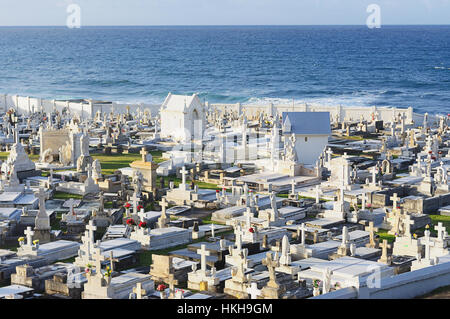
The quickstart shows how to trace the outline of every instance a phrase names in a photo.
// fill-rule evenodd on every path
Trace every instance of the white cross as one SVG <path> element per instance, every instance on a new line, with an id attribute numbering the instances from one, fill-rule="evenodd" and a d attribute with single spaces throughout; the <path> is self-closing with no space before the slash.
<path id="1" fill-rule="evenodd" d="M 366 208 L 366 193 L 363 193 L 362 196 L 362 210 L 365 210 Z"/>
<path id="2" fill-rule="evenodd" d="M 182 183 L 183 185 L 186 184 L 186 175 L 188 172 L 185 167 L 184 165 L 181 171 L 180 169 L 180 173 L 182 174 Z"/>
<path id="3" fill-rule="evenodd" d="M 142 156 L 142 160 L 143 162 L 147 162 L 147 155 L 148 153 L 144 147 L 143 147 L 140 152 L 140 153 Z"/>
<path id="4" fill-rule="evenodd" d="M 106 260 L 106 257 L 102 255 L 101 250 L 100 248 L 95 248 L 94 251 L 93 255 L 95 267 L 96 268 L 96 272 L 97 274 L 101 274 L 101 262 Z"/>
<path id="5" fill-rule="evenodd" d="M 236 237 L 235 241 L 237 249 L 240 250 L 242 249 L 242 237 L 241 239 L 242 234 L 242 230 L 240 225 L 237 225 L 235 228 L 235 237 Z"/>
<path id="6" fill-rule="evenodd" d="M 393 202 L 393 208 L 396 209 L 397 209 L 397 205 L 399 198 L 397 194 L 398 193 L 394 193 L 392 197 L 390 197 L 390 200 L 394 201 Z"/>
<path id="7" fill-rule="evenodd" d="M 27 227 L 27 228 L 24 233 L 26 236 L 27 240 L 27 244 L 25 245 L 30 246 L 32 245 L 32 236 L 33 236 L 35 232 L 33 231 L 32 231 L 31 227 Z"/>
<path id="8" fill-rule="evenodd" d="M 261 289 L 260 291 L 257 287 L 257 283 L 256 282 L 252 282 L 250 287 L 248 288 L 247 289 L 247 293 L 250 294 L 252 300 L 253 299 L 257 299 L 257 297 L 261 295 Z"/>
<path id="9" fill-rule="evenodd" d="M 197 250 L 197 254 L 200 254 L 201 258 L 201 270 L 202 272 L 206 272 L 206 256 L 210 256 L 210 252 L 207 250 L 206 249 L 206 245 L 204 244 L 202 244 L 200 249 Z"/>
<path id="10" fill-rule="evenodd" d="M 410 215 L 406 215 L 405 218 L 404 224 L 405 226 L 406 236 L 411 236 L 410 226 L 414 224 L 415 222 L 412 220 L 411 219 Z"/>
<path id="11" fill-rule="evenodd" d="M 132 197 L 131 198 L 132 202 L 133 200 L 133 214 L 137 214 L 137 209 L 138 203 L 140 199 L 139 196 L 138 198 L 136 192 L 134 192 Z"/>
<path id="12" fill-rule="evenodd" d="M 320 202 L 320 194 L 322 193 L 319 185 L 316 185 L 315 190 L 316 200 L 316 204 L 319 204 Z"/>
<path id="13" fill-rule="evenodd" d="M 165 197 L 163 197 L 160 203 L 160 205 L 162 209 L 162 214 L 165 215 L 166 213 L 166 209 L 168 206 L 168 204 Z"/>
<path id="14" fill-rule="evenodd" d="M 305 243 L 305 232 L 307 229 L 304 222 L 303 224 L 302 222 L 301 226 L 297 226 L 297 231 L 301 231 L 301 244 L 304 245 Z"/>
<path id="15" fill-rule="evenodd" d="M 377 170 L 376 166 L 373 166 L 372 169 L 372 185 L 375 185 L 376 183 L 376 178 Z"/>
<path id="16" fill-rule="evenodd" d="M 430 239 L 430 232 L 429 230 L 425 230 L 425 238 L 422 243 L 425 247 L 425 258 L 426 260 L 430 260 L 430 247 L 431 247 L 435 246 L 434 241 L 433 243 Z"/>
<path id="17" fill-rule="evenodd" d="M 98 228 L 95 226 L 94 225 L 92 220 L 89 220 L 89 222 L 88 226 L 84 227 L 89 231 L 89 238 L 91 242 L 94 242 L 94 231 Z"/>
<path id="18" fill-rule="evenodd" d="M 331 148 L 328 148 L 326 152 L 327 156 L 327 162 L 329 163 L 331 160 L 333 152 L 332 152 Z"/>
<path id="19" fill-rule="evenodd" d="M 138 216 L 140 220 L 140 221 L 145 222 L 145 218 L 147 215 L 145 212 L 144 208 L 141 208 L 140 213 L 139 211 Z"/>
<path id="20" fill-rule="evenodd" d="M 442 222 L 439 222 L 437 227 L 436 225 L 434 228 L 437 231 L 438 239 L 443 241 L 446 236 L 446 228 L 447 227 L 443 226 Z"/>

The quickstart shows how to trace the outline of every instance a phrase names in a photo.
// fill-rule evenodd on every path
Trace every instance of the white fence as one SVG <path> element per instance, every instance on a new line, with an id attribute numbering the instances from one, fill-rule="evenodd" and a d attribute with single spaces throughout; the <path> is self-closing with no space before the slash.
<path id="1" fill-rule="evenodd" d="M 240 103 L 234 104 L 211 104 L 206 101 L 206 106 L 210 109 L 215 109 L 223 111 L 230 110 L 241 112 L 245 114 L 249 118 L 257 116 L 260 112 L 265 112 L 271 115 L 279 114 L 289 111 L 303 112 L 307 111 L 312 112 L 329 112 L 332 119 L 336 119 L 348 121 L 352 120 L 357 121 L 362 118 L 366 120 L 371 120 L 373 115 L 377 113 L 379 118 L 386 122 L 391 122 L 393 115 L 401 113 L 405 115 L 407 123 L 411 123 L 411 119 L 417 124 L 421 125 L 423 120 L 423 115 L 414 113 L 412 107 L 405 109 L 401 108 L 379 107 L 344 107 L 340 105 L 335 106 L 331 106 L 311 104 L 279 105 L 267 104 L 269 105 L 241 105 Z M 48 113 L 56 110 L 60 111 L 66 107 L 70 112 L 78 114 L 82 118 L 93 118 L 98 111 L 105 113 L 109 113 L 122 114 L 127 112 L 127 105 L 130 109 L 130 112 L 135 112 L 139 107 L 142 111 L 149 110 L 153 116 L 159 113 L 160 105 L 139 103 L 141 104 L 120 104 L 113 102 L 99 102 L 87 100 L 47 100 L 39 98 L 4 94 L 0 95 L 0 112 L 4 112 L 13 107 L 19 114 L 26 115 L 43 110 L 44 112 Z M 437 117 L 430 115 L 428 120 L 432 126 L 432 121 L 437 121 Z"/>
<path id="2" fill-rule="evenodd" d="M 26 97 L 15 95 L 2 94 L 0 97 L 0 112 L 5 112 L 11 108 L 15 109 L 18 114 L 24 115 L 28 115 L 34 112 L 44 111 L 44 112 L 48 113 L 56 110 L 61 112 L 66 107 L 72 114 L 77 114 L 82 118 L 92 118 L 99 111 L 103 113 L 108 113 L 112 112 L 116 114 L 122 114 L 127 112 L 128 105 L 131 113 L 140 107 L 141 111 L 148 110 L 154 115 L 159 112 L 159 105 L 143 104 L 120 104 L 113 102 L 100 103 L 87 100 L 66 100 L 48 100 L 31 97 Z"/>

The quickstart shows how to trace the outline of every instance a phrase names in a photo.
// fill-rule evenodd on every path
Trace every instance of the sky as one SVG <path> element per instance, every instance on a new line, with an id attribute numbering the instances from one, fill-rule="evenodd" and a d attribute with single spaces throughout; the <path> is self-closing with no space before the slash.
<path id="1" fill-rule="evenodd" d="M 370 13 L 366 12 L 369 4 L 377 4 L 380 8 L 381 24 L 389 25 L 394 24 L 450 24 L 450 0 L 0 0 L 0 26 L 50 26 L 59 25 L 64 26 L 70 15 L 67 11 L 69 4 L 77 4 L 80 9 L 80 20 L 81 26 L 126 25 L 364 25 Z"/>

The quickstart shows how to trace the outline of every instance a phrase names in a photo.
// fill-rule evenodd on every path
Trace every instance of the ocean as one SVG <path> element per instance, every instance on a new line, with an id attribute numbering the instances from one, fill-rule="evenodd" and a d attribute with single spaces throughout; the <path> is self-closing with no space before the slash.
<path id="1" fill-rule="evenodd" d="M 0 92 L 52 99 L 89 98 L 127 103 L 161 103 L 169 92 L 180 94 L 198 93 L 202 99 L 214 103 L 266 104 L 270 101 L 274 103 L 312 103 L 349 106 L 380 106 L 413 107 L 416 112 L 447 113 L 450 109 L 450 26 L 383 26 L 379 29 L 369 29 L 365 26 L 242 26 L 144 27 L 83 27 L 79 29 L 69 29 L 65 27 L 0 27 Z"/>

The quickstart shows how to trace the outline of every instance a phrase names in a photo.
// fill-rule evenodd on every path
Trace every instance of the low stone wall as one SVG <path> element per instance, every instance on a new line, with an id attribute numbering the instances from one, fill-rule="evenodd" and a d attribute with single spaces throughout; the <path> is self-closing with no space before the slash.
<path id="1" fill-rule="evenodd" d="M 409 299 L 424 295 L 431 292 L 436 289 L 450 285 L 450 260 L 437 265 L 424 268 L 410 272 L 403 273 L 395 276 L 381 279 L 378 288 L 369 288 L 364 283 L 359 287 L 348 287 L 315 297 L 310 299 L 402 299 Z"/>

